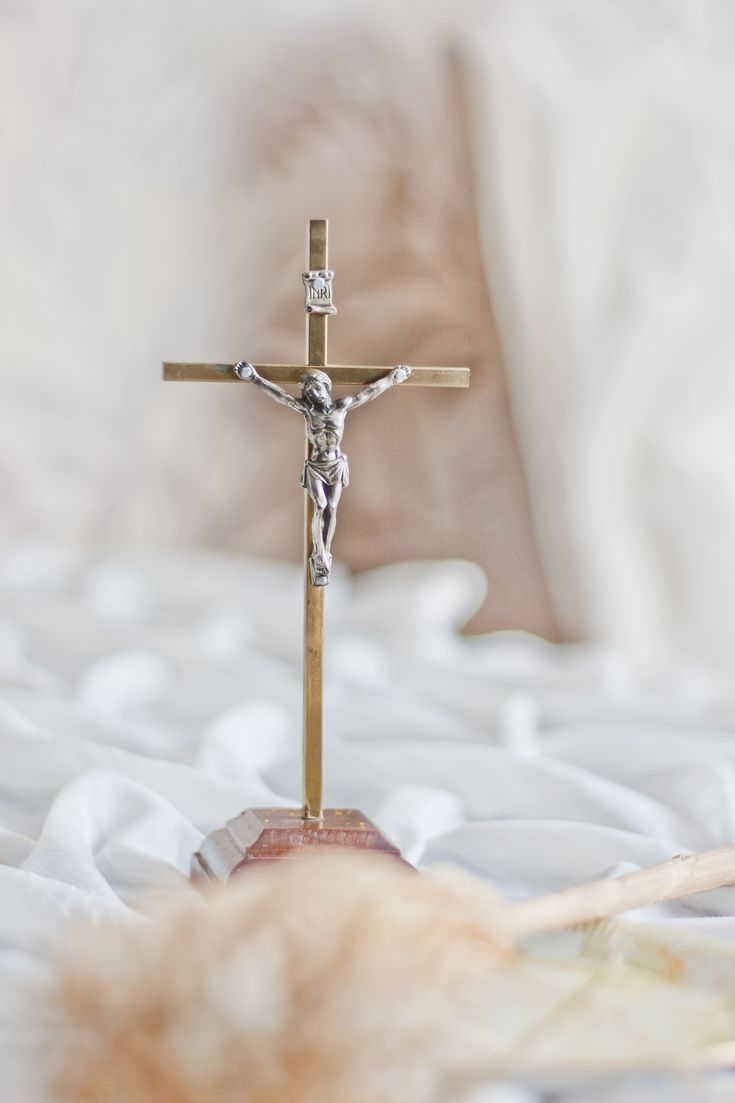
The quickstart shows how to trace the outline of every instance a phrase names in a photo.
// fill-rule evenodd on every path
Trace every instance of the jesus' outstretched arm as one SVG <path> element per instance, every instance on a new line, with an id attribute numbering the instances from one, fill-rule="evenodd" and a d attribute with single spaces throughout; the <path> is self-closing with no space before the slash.
<path id="1" fill-rule="evenodd" d="M 405 365 L 399 365 L 380 379 L 368 385 L 352 396 L 340 400 L 335 404 L 345 411 L 353 410 L 376 398 L 394 385 L 404 382 L 411 375 L 411 368 Z"/>
<path id="2" fill-rule="evenodd" d="M 246 361 L 239 361 L 234 368 L 234 374 L 241 380 L 251 382 L 277 402 L 303 414 L 304 410 L 303 402 L 289 394 L 281 387 L 263 378 L 257 371 L 253 365 Z"/>

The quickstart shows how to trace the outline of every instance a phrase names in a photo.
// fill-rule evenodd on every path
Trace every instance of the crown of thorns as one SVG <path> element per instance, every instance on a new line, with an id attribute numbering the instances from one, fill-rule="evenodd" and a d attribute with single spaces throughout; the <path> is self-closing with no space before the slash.
<path id="1" fill-rule="evenodd" d="M 298 379 L 302 387 L 308 387 L 313 384 L 319 382 L 325 385 L 331 391 L 331 380 L 328 374 L 317 369 L 310 369 L 302 374 Z"/>

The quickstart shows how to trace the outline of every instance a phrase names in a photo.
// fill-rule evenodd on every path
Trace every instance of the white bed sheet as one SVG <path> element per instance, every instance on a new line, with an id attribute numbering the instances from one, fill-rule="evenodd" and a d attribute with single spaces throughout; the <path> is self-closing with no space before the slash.
<path id="1" fill-rule="evenodd" d="M 30 1029 L 27 1011 L 71 920 L 88 915 L 130 917 L 160 890 L 192 891 L 187 878 L 189 858 L 203 834 L 249 805 L 294 803 L 300 796 L 300 662 L 301 572 L 291 566 L 236 560 L 220 555 L 106 557 L 44 544 L 23 544 L 0 552 L 0 763 L 0 1098 L 25 1103 L 43 1100 L 36 1056 L 45 1028 Z M 485 585 L 479 569 L 462 562 L 423 562 L 384 568 L 354 580 L 338 571 L 329 593 L 326 699 L 326 795 L 328 805 L 359 806 L 387 832 L 411 860 L 426 866 L 449 859 L 489 878 L 511 898 L 645 865 L 688 850 L 724 845 L 735 838 L 735 703 L 706 672 L 686 669 L 644 686 L 621 657 L 592 646 L 554 646 L 516 633 L 466 639 L 457 634 L 481 599 Z M 647 913 L 735 938 L 735 890 L 724 890 Z M 632 1099 L 629 1081 L 607 1086 L 605 1099 Z M 692 1086 L 692 1099 L 721 1091 L 721 1080 Z M 536 1098 L 505 1086 L 506 1099 Z M 490 1087 L 482 1099 L 502 1098 Z"/>

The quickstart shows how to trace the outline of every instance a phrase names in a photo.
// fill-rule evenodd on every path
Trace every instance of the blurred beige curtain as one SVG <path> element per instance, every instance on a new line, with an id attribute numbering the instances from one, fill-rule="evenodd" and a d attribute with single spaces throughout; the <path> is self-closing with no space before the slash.
<path id="1" fill-rule="evenodd" d="M 0 119 L 6 156 L 2 186 L 3 431 L 0 435 L 1 534 L 37 532 L 101 543 L 200 542 L 295 559 L 300 547 L 300 426 L 246 389 L 159 385 L 158 363 L 165 359 L 291 358 L 303 355 L 300 274 L 307 217 L 330 217 L 338 316 L 330 332 L 335 361 L 470 363 L 475 374 L 470 394 L 394 393 L 352 417 L 345 440 L 353 474 L 334 550 L 357 569 L 401 557 L 464 556 L 484 565 L 490 592 L 480 625 L 602 638 L 654 666 L 685 655 L 735 669 L 732 563 L 735 558 L 735 295 L 733 77 L 735 14 L 727 0 L 628 2 L 617 0 L 498 0 L 476 3 L 214 5 L 205 11 L 191 0 L 105 4 L 28 2 L 0 8 Z"/>
<path id="2" fill-rule="evenodd" d="M 471 91 L 483 249 L 543 555 L 557 613 L 565 635 L 587 634 L 613 642 L 652 667 L 679 657 L 705 660 L 735 671 L 735 397 L 735 68 L 735 8 L 725 0 L 664 0 L 654 3 L 519 0 L 487 5 L 474 33 L 463 38 Z"/>

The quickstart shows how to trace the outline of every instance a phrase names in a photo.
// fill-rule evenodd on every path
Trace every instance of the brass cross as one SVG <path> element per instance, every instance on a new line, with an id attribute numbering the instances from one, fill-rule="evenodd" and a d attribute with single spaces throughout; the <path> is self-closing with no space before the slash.
<path id="1" fill-rule="evenodd" d="M 310 496 L 305 491 L 305 595 L 304 650 L 303 783 L 304 789 L 303 818 L 320 819 L 322 814 L 322 711 L 324 587 L 312 585 L 308 564 L 312 552 L 311 517 L 312 506 Z M 333 383 L 351 386 L 363 386 L 382 378 L 391 368 L 371 366 L 333 365 L 327 364 L 327 323 L 329 314 L 337 313 L 321 279 L 316 290 L 310 289 L 305 276 L 307 289 L 306 316 L 306 349 L 307 361 L 305 365 L 275 364 L 254 365 L 259 374 L 271 383 L 296 384 L 307 366 L 319 368 L 329 375 Z M 163 363 L 163 378 L 167 381 L 184 381 L 239 382 L 232 364 Z M 469 387 L 470 370 L 462 367 L 412 367 L 410 376 L 401 386 Z M 309 224 L 308 249 L 308 267 L 310 272 L 324 275 L 328 265 L 328 220 L 311 220 Z M 321 298 L 330 304 L 327 309 L 318 305 Z M 310 308 L 309 301 L 317 302 L 317 309 Z"/>

